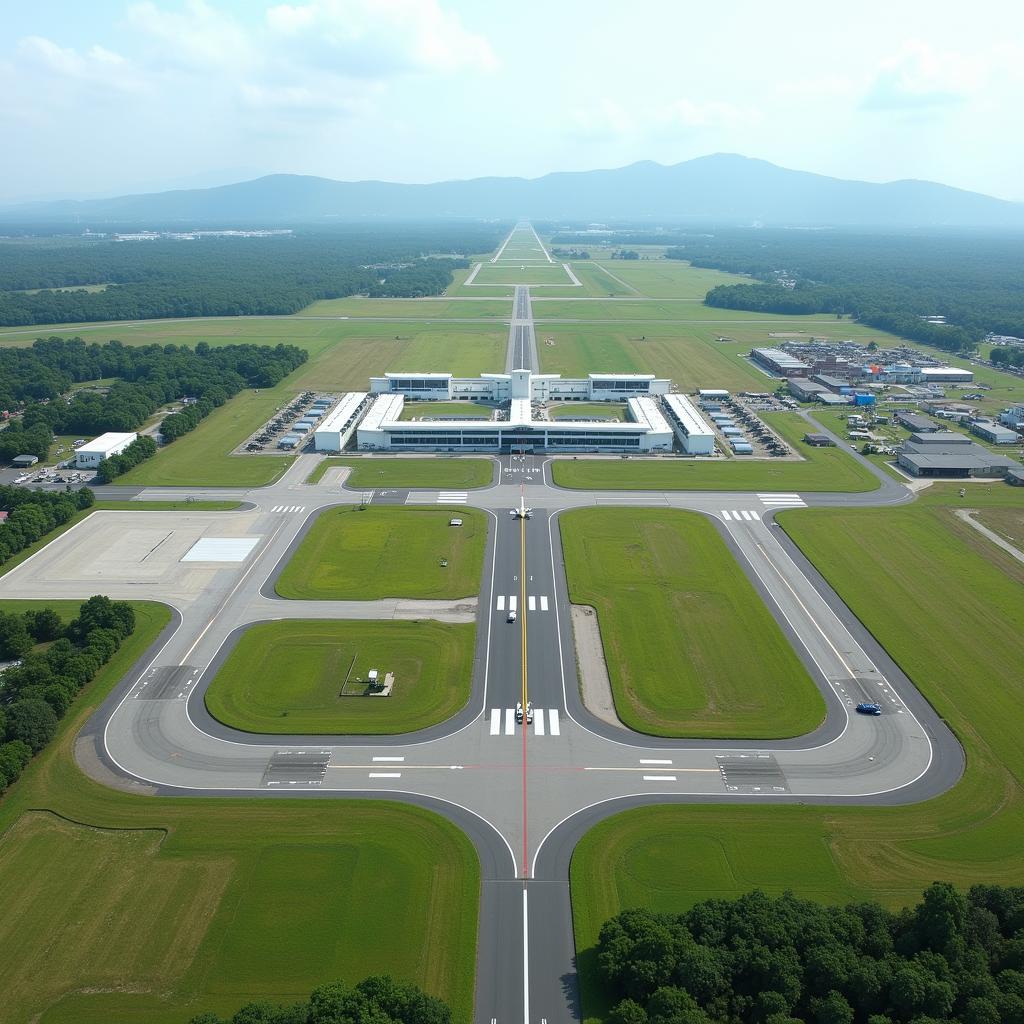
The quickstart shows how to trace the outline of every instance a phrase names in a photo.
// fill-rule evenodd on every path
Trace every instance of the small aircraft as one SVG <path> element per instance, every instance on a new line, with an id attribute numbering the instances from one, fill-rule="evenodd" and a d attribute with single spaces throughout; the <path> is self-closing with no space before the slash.
<path id="1" fill-rule="evenodd" d="M 519 519 L 531 519 L 533 514 L 533 509 L 525 506 L 524 499 L 521 499 L 519 507 L 510 510 L 510 515 Z"/>

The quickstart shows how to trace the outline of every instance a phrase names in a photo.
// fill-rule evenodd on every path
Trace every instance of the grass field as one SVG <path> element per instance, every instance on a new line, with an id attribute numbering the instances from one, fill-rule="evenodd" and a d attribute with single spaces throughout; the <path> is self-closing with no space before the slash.
<path id="1" fill-rule="evenodd" d="M 366 600 L 388 597 L 455 599 L 479 592 L 487 530 L 487 514 L 477 510 L 371 505 L 364 509 L 352 507 L 324 510 L 316 520 L 277 581 L 276 592 L 283 598 L 316 600 L 341 599 Z M 448 525 L 454 514 L 463 520 L 461 528 Z"/>
<path id="2" fill-rule="evenodd" d="M 578 489 L 614 489 L 774 491 L 783 489 L 809 491 L 859 492 L 878 489 L 878 479 L 841 448 L 811 448 L 798 441 L 809 425 L 791 413 L 765 414 L 765 420 L 785 438 L 793 443 L 806 461 L 761 460 L 747 461 L 728 459 L 701 461 L 678 459 L 643 459 L 619 460 L 603 459 L 555 460 L 552 465 L 552 479 L 557 486 Z"/>
<path id="3" fill-rule="evenodd" d="M 692 299 L 702 302 L 707 292 L 718 285 L 749 284 L 750 278 L 708 269 L 695 268 L 683 261 L 670 260 L 648 261 L 632 261 L 616 260 L 594 264 L 604 267 L 642 295 L 653 298 L 671 298 Z"/>
<path id="4" fill-rule="evenodd" d="M 515 285 L 572 287 L 572 283 L 561 263 L 525 263 L 518 265 L 509 265 L 509 261 L 503 260 L 499 264 L 484 263 L 470 286 L 463 288 L 463 294 L 471 294 L 474 286 Z"/>
<path id="5" fill-rule="evenodd" d="M 588 403 L 568 402 L 566 403 L 554 403 L 549 406 L 549 415 L 555 419 L 598 418 L 619 421 L 626 421 L 626 407 L 624 403 L 618 402 L 602 402 Z"/>
<path id="6" fill-rule="evenodd" d="M 671 510 L 590 508 L 562 514 L 560 524 L 571 601 L 596 607 L 617 711 L 625 724 L 636 731 L 662 736 L 771 738 L 800 735 L 818 726 L 826 713 L 823 700 L 793 649 L 710 522 L 699 514 Z"/>
<path id="7" fill-rule="evenodd" d="M 259 624 L 246 631 L 206 692 L 206 705 L 212 715 L 229 726 L 256 733 L 361 734 L 390 734 L 410 732 L 447 720 L 466 704 L 470 693 L 475 627 L 471 624 L 453 625 L 430 621 L 370 621 L 292 620 Z M 395 674 L 395 689 L 389 697 L 342 696 L 343 685 L 348 693 L 372 669 Z"/>
<path id="8" fill-rule="evenodd" d="M 455 318 L 459 319 L 498 318 L 507 320 L 511 314 L 510 302 L 501 300 L 482 301 L 474 297 L 469 301 L 444 297 L 431 297 L 408 299 L 372 299 L 358 296 L 316 301 L 301 311 L 297 316 L 323 316 L 416 318 L 426 320 Z"/>
<path id="9" fill-rule="evenodd" d="M 1007 541 L 1019 548 L 1024 549 L 1024 502 L 1017 508 L 987 508 L 983 510 L 974 518 Z"/>
<path id="10" fill-rule="evenodd" d="M 390 973 L 414 982 L 452 1003 L 461 1024 L 471 1019 L 479 871 L 474 849 L 457 829 L 433 815 L 411 807 L 372 802 L 160 799 L 118 792 L 89 781 L 73 765 L 73 738 L 90 712 L 169 621 L 168 608 L 136 602 L 137 630 L 69 711 L 58 736 L 0 802 L 0 892 L 5 911 L 0 926 L 0 978 L 4 1020 L 68 1024 L 178 1024 L 208 1008 L 226 1016 L 253 998 L 290 1003 L 331 978 L 352 982 L 372 973 Z M 51 602 L 1 602 L 0 608 L 39 607 Z M 67 618 L 75 613 L 78 602 L 59 602 L 57 608 Z"/>
<path id="11" fill-rule="evenodd" d="M 368 489 L 383 487 L 418 488 L 475 488 L 489 485 L 494 475 L 494 463 L 487 459 L 473 458 L 357 458 L 329 457 L 321 462 L 310 476 L 307 482 L 316 483 L 332 466 L 349 466 L 354 468 L 346 481 L 349 487 Z"/>
<path id="12" fill-rule="evenodd" d="M 1017 886 L 1024 882 L 1024 749 L 1018 739 L 1024 707 L 1024 611 L 1024 567 L 954 517 L 953 507 L 1021 510 L 1024 496 L 1003 484 L 972 487 L 963 501 L 954 486 L 934 485 L 912 506 L 873 510 L 803 510 L 782 515 L 783 526 L 953 728 L 966 749 L 969 765 L 964 779 L 947 795 L 911 807 L 677 806 L 638 809 L 610 819 L 592 830 L 577 847 L 572 866 L 573 906 L 587 1018 L 601 1017 L 606 1009 L 596 975 L 593 949 L 600 923 L 626 906 L 644 906 L 674 912 L 711 897 L 731 898 L 756 887 L 777 894 L 788 888 L 805 897 L 829 903 L 872 898 L 894 907 L 912 903 L 924 887 L 938 878 L 963 886 L 986 882 Z M 942 586 L 926 566 L 941 566 Z"/>
<path id="13" fill-rule="evenodd" d="M 472 402 L 421 402 L 411 401 L 404 403 L 401 420 L 405 421 L 419 419 L 435 419 L 441 417 L 450 417 L 454 416 L 483 419 L 490 419 L 494 407 Z"/>

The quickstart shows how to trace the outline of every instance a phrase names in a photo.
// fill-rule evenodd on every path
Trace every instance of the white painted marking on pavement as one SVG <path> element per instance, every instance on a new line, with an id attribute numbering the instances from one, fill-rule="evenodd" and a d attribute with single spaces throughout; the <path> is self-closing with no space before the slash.
<path id="1" fill-rule="evenodd" d="M 505 727 L 504 731 L 505 735 L 513 735 L 515 731 L 515 714 L 514 709 L 505 709 Z"/>
<path id="2" fill-rule="evenodd" d="M 548 611 L 549 609 L 547 596 L 540 596 L 540 611 Z"/>
<path id="3" fill-rule="evenodd" d="M 369 779 L 382 779 L 401 778 L 401 772 L 395 772 L 391 773 L 383 772 L 369 772 Z"/>
<path id="4" fill-rule="evenodd" d="M 505 595 L 498 595 L 497 597 L 496 610 L 500 611 L 504 611 L 505 601 Z"/>
<path id="5" fill-rule="evenodd" d="M 549 709 L 550 734 L 554 736 L 560 735 L 560 724 L 559 722 L 558 709 Z"/>
<path id="6" fill-rule="evenodd" d="M 676 776 L 672 775 L 644 775 L 642 777 L 643 781 L 652 782 L 676 782 L 677 780 Z"/>
<path id="7" fill-rule="evenodd" d="M 405 756 L 374 756 L 371 761 L 378 762 L 405 762 Z"/>
<path id="8" fill-rule="evenodd" d="M 528 610 L 532 612 L 536 610 L 536 600 L 535 596 L 531 595 L 528 598 Z"/>
<path id="9" fill-rule="evenodd" d="M 498 735 L 500 730 L 501 712 L 500 708 L 491 709 L 490 724 L 490 736 Z"/>
<path id="10" fill-rule="evenodd" d="M 639 763 L 642 765 L 670 765 L 674 762 L 670 759 L 640 759 Z"/>
<path id="11" fill-rule="evenodd" d="M 542 710 L 539 713 L 535 714 L 534 727 L 535 725 L 535 734 L 538 736 L 545 736 L 545 717 Z"/>

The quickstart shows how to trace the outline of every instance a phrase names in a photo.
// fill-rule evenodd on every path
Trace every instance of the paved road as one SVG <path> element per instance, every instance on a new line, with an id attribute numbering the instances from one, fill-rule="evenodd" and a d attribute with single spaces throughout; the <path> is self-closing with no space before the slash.
<path id="1" fill-rule="evenodd" d="M 82 767 L 99 779 L 156 794 L 249 795 L 274 798 L 372 797 L 416 802 L 444 814 L 468 832 L 480 854 L 483 874 L 475 1017 L 481 1021 L 563 1022 L 580 1020 L 568 887 L 568 862 L 578 837 L 596 822 L 629 806 L 670 802 L 897 804 L 927 799 L 952 787 L 963 771 L 963 752 L 940 718 L 774 523 L 777 510 L 808 505 L 880 505 L 912 500 L 908 490 L 874 468 L 882 489 L 859 495 L 684 492 L 579 492 L 553 487 L 546 459 L 530 455 L 502 455 L 493 485 L 464 494 L 464 503 L 489 515 L 486 561 L 478 600 L 457 602 L 289 602 L 274 596 L 273 581 L 312 522 L 326 508 L 361 501 L 363 494 L 334 486 L 304 484 L 317 457 L 301 455 L 279 482 L 256 490 L 149 488 L 138 494 L 142 499 L 231 496 L 249 503 L 243 511 L 175 514 L 171 527 L 257 538 L 248 560 L 212 571 L 203 587 L 189 590 L 173 572 L 105 585 L 111 596 L 162 599 L 175 609 L 174 622 L 90 721 L 76 749 Z M 772 742 L 661 740 L 614 728 L 590 715 L 580 700 L 558 523 L 565 510 L 587 506 L 686 508 L 710 518 L 789 639 L 824 696 L 828 718 L 811 736 Z M 252 736 L 212 721 L 202 695 L 241 633 L 256 621 L 313 617 L 343 618 L 413 617 L 478 623 L 472 689 L 468 704 L 450 721 L 413 735 L 372 737 Z M 81 539 L 122 513 L 96 513 L 0 579 L 0 597 L 88 596 L 96 585 L 70 582 L 57 571 Z M 453 500 L 452 491 L 381 491 L 372 500 L 444 505 Z M 865 698 L 881 702 L 886 712 L 877 720 L 850 713 Z M 528 291 L 517 288 L 513 322 L 530 322 Z M 516 723 L 515 704 L 529 700 L 536 709 L 532 725 Z M 528 521 L 509 515 L 522 499 L 535 511 Z"/>

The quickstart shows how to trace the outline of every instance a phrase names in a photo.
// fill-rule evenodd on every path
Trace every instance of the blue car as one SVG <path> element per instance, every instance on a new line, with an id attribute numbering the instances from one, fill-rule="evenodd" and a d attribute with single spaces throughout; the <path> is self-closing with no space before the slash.
<path id="1" fill-rule="evenodd" d="M 882 711 L 881 705 L 877 703 L 861 703 L 856 706 L 857 713 L 868 715 L 877 716 L 881 715 Z"/>

